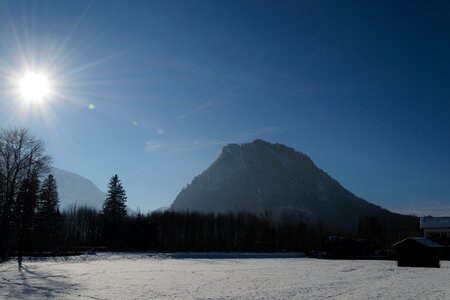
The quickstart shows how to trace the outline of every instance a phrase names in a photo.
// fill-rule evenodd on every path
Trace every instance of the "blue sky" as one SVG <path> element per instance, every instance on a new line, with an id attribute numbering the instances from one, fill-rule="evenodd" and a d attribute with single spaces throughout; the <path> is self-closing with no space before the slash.
<path id="1" fill-rule="evenodd" d="M 0 127 L 27 126 L 45 141 L 56 166 L 89 178 L 104 191 L 110 176 L 117 173 L 122 180 L 129 196 L 128 206 L 146 211 L 169 205 L 181 189 L 218 157 L 223 146 L 231 142 L 243 143 L 259 138 L 288 145 L 311 156 L 314 161 L 348 189 L 371 202 L 396 211 L 419 214 L 450 214 L 450 4 L 444 1 L 426 2 L 402 1 L 221 1 L 0 1 Z M 48 74 L 53 84 L 54 96 L 38 105 L 26 104 L 14 93 L 10 78 L 20 76 L 26 68 Z"/>

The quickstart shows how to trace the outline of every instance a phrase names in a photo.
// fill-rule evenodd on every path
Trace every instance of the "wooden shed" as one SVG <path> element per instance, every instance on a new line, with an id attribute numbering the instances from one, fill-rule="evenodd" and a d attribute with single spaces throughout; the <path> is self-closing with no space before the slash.
<path id="1" fill-rule="evenodd" d="M 409 237 L 393 245 L 397 255 L 398 266 L 411 267 L 429 267 L 440 268 L 440 263 L 439 252 L 442 246 L 434 241 L 427 239 L 423 237 Z"/>

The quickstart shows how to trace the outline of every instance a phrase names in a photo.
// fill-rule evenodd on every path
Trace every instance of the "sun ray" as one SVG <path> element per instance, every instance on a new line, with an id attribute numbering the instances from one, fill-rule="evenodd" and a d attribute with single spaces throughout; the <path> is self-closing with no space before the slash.
<path id="1" fill-rule="evenodd" d="M 72 37 L 76 32 L 80 26 L 80 25 L 85 18 L 93 3 L 91 2 L 86 5 L 86 6 L 81 14 L 77 19 L 75 23 L 72 27 L 69 32 L 64 39 L 62 43 L 61 43 L 56 51 L 53 56 L 53 60 L 49 61 L 49 65 L 51 66 L 56 62 L 57 62 L 59 57 L 63 52 L 67 52 L 65 48 L 70 41 Z"/>

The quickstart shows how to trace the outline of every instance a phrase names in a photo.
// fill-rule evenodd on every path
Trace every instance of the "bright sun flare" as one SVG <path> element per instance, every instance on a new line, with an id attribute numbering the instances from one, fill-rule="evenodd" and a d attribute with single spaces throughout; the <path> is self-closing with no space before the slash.
<path id="1" fill-rule="evenodd" d="M 45 100 L 49 96 L 50 92 L 50 84 L 48 79 L 45 75 L 38 73 L 27 73 L 22 77 L 18 83 L 19 92 L 24 99 L 25 100 L 33 102 L 39 102 Z"/>

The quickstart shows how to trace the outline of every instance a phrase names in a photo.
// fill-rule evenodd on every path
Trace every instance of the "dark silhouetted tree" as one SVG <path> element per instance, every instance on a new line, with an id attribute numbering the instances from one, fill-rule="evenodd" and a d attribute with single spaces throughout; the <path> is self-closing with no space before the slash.
<path id="1" fill-rule="evenodd" d="M 11 225 L 16 217 L 13 213 L 19 191 L 26 180 L 30 180 L 30 175 L 39 177 L 40 175 L 48 170 L 50 163 L 50 158 L 46 155 L 43 142 L 32 135 L 27 129 L 21 128 L 15 129 L 0 129 L 0 181 L 2 185 L 1 191 L 0 210 L 0 260 L 8 259 L 12 241 L 11 234 Z"/>
<path id="2" fill-rule="evenodd" d="M 41 241 L 40 246 L 44 249 L 48 250 L 54 248 L 58 241 L 62 218 L 59 208 L 59 198 L 56 181 L 53 175 L 49 174 L 48 177 L 44 180 L 40 189 L 37 205 L 36 222 L 36 229 L 39 240 Z"/>
<path id="3" fill-rule="evenodd" d="M 106 243 L 109 247 L 116 248 L 119 246 L 123 231 L 123 226 L 126 214 L 126 201 L 127 199 L 125 190 L 122 186 L 121 182 L 116 173 L 110 180 L 108 187 L 107 197 L 103 205 L 103 212 L 102 210 L 105 225 L 104 227 L 103 234 L 105 238 Z"/>
<path id="4" fill-rule="evenodd" d="M 35 211 L 38 196 L 39 184 L 38 176 L 34 173 L 29 176 L 29 178 L 25 178 L 22 182 L 18 192 L 16 201 L 14 207 L 14 215 L 16 218 L 15 227 L 17 231 L 17 255 L 20 269 L 23 254 L 25 250 L 29 250 L 29 246 L 31 234 L 33 216 Z"/>
<path id="5" fill-rule="evenodd" d="M 107 197 L 104 203 L 103 208 L 103 213 L 107 218 L 118 221 L 122 219 L 126 216 L 126 201 L 127 199 L 125 190 L 122 186 L 121 182 L 116 173 L 110 180 L 108 187 Z"/>

